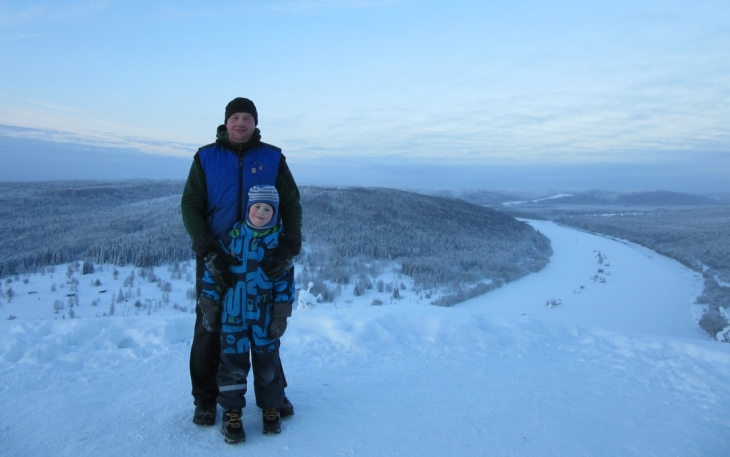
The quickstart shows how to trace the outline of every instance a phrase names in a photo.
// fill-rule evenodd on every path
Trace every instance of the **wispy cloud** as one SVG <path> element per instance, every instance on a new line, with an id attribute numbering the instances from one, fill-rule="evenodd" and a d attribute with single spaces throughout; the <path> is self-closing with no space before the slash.
<path id="1" fill-rule="evenodd" d="M 50 129 L 31 128 L 0 124 L 0 136 L 57 143 L 129 150 L 134 150 L 151 154 L 181 156 L 188 156 L 199 146 L 191 144 L 121 135 L 109 132 L 78 133 L 74 132 Z"/>
<path id="2" fill-rule="evenodd" d="M 168 137 L 105 120 L 97 115 L 87 113 L 82 110 L 41 100 L 3 96 L 0 92 L 0 135 L 18 138 L 24 138 L 63 143 L 74 143 L 91 146 L 137 150 L 148 153 L 183 156 L 188 156 L 200 146 L 181 142 L 170 141 Z"/>
<path id="3" fill-rule="evenodd" d="M 17 34 L 0 37 L 0 41 L 7 43 L 22 42 L 20 41 L 33 40 L 39 38 L 43 36 L 41 33 L 19 33 Z"/>
<path id="4" fill-rule="evenodd" d="M 19 9 L 11 10 L 5 4 L 0 4 L 0 28 L 17 27 L 32 22 L 46 13 L 46 8 L 41 6 L 28 6 L 26 5 Z"/>
<path id="5" fill-rule="evenodd" d="M 393 4 L 404 3 L 406 0 L 281 0 L 279 1 L 267 2 L 273 9 L 297 12 L 306 12 L 318 10 L 329 9 L 367 8 L 385 6 Z"/>
<path id="6" fill-rule="evenodd" d="M 106 0 L 90 0 L 92 1 L 75 2 L 63 5 L 54 4 L 53 8 L 50 11 L 50 17 L 54 20 L 61 20 L 80 19 L 109 10 L 110 2 Z"/>
<path id="7" fill-rule="evenodd" d="M 489 81 L 477 80 L 457 88 L 451 85 L 421 90 L 415 95 L 352 89 L 369 95 L 366 103 L 354 96 L 344 101 L 328 100 L 332 108 L 330 114 L 321 109 L 309 115 L 294 114 L 276 119 L 275 129 L 286 133 L 282 146 L 289 150 L 307 150 L 307 158 L 325 138 L 328 150 L 320 149 L 322 156 L 336 149 L 342 154 L 377 156 L 391 155 L 436 160 L 447 156 L 454 161 L 468 162 L 494 160 L 510 162 L 643 163 L 663 161 L 676 154 L 687 156 L 703 151 L 722 151 L 730 155 L 730 87 L 725 76 L 730 70 L 730 65 L 724 59 L 701 65 L 701 72 L 675 61 L 647 60 L 640 66 L 575 76 L 576 67 L 552 68 L 542 73 L 538 84 L 499 85 L 500 82 L 536 73 L 542 67 L 530 66 L 506 72 L 491 86 Z"/>
<path id="8" fill-rule="evenodd" d="M 337 150 L 344 155 L 386 156 L 396 154 L 405 157 L 435 160 L 448 156 L 454 162 L 497 160 L 519 163 L 560 161 L 565 162 L 647 162 L 664 160 L 672 152 L 691 154 L 698 151 L 726 150 L 730 147 L 730 133 L 726 128 L 729 112 L 716 102 L 704 110 L 692 105 L 702 105 L 705 101 L 680 98 L 676 100 L 646 100 L 628 95 L 626 100 L 617 100 L 612 96 L 586 96 L 582 101 L 580 93 L 553 94 L 496 98 L 480 98 L 468 103 L 455 104 L 447 109 L 431 109 L 427 107 L 397 108 L 352 111 L 350 116 L 307 124 L 308 118 L 288 118 L 276 124 L 275 129 L 289 133 L 283 144 L 288 150 L 315 149 L 326 137 L 328 150 Z"/>
<path id="9" fill-rule="evenodd" d="M 7 28 L 18 27 L 45 21 L 57 21 L 78 20 L 88 16 L 94 14 L 107 10 L 109 6 L 109 2 L 105 0 L 89 0 L 91 1 L 73 2 L 46 2 L 31 4 L 25 3 L 21 7 L 13 9 L 9 8 L 7 4 L 0 5 L 0 28 Z"/>
<path id="10" fill-rule="evenodd" d="M 183 9 L 176 5 L 165 9 L 161 16 L 167 19 L 182 20 L 202 18 L 212 18 L 218 16 L 222 16 L 227 15 L 225 11 L 218 10 L 197 8 L 193 9 Z"/>
<path id="11" fill-rule="evenodd" d="M 727 27 L 718 17 L 687 7 L 698 18 L 688 21 L 685 14 L 670 14 L 660 22 L 621 22 L 636 13 L 634 7 L 619 7 L 619 16 L 595 21 L 605 9 L 586 6 L 588 14 L 556 9 L 552 23 L 539 12 L 509 6 L 503 27 L 482 8 L 476 16 L 469 7 L 421 5 L 409 0 L 256 0 L 231 6 L 239 15 L 245 8 L 261 13 L 255 24 L 265 30 L 275 30 L 284 15 L 270 10 L 325 11 L 329 14 L 293 15 L 305 27 L 250 43 L 251 59 L 220 55 L 221 66 L 208 64 L 216 57 L 215 45 L 225 45 L 231 34 L 215 20 L 200 20 L 216 39 L 197 39 L 184 19 L 222 15 L 221 8 L 163 1 L 125 14 L 134 19 L 142 12 L 180 21 L 143 21 L 150 34 L 166 29 L 150 43 L 176 43 L 178 52 L 164 53 L 131 30 L 114 29 L 120 21 L 105 24 L 114 30 L 91 49 L 93 56 L 63 69 L 63 83 L 53 79 L 53 66 L 33 65 L 37 73 L 10 77 L 0 90 L 0 124 L 29 128 L 46 139 L 151 148 L 171 154 L 182 144 L 186 155 L 197 146 L 181 143 L 209 139 L 229 94 L 244 91 L 256 100 L 262 114 L 264 138 L 305 159 L 326 156 L 384 157 L 394 155 L 415 160 L 467 162 L 500 161 L 507 163 L 643 163 L 671 160 L 704 151 L 730 151 L 730 65 Z M 70 3 L 33 3 L 3 15 L 0 24 L 27 24 L 93 14 L 111 6 L 102 0 Z M 49 62 L 71 61 L 87 39 L 82 33 L 67 45 L 68 56 L 49 55 Z M 80 107 L 75 109 L 19 97 L 50 97 L 62 83 L 69 88 L 53 100 Z M 360 28 L 349 29 L 350 11 L 328 11 L 348 8 L 366 11 Z M 105 96 L 124 92 L 119 111 L 106 110 Z M 30 39 L 38 28 L 7 31 L 6 39 Z M 338 26 L 309 40 L 303 38 L 305 28 L 314 29 Z M 403 26 L 381 33 L 382 18 Z M 570 16 L 578 26 L 574 32 L 563 19 Z M 451 22 L 441 25 L 441 16 L 452 13 Z M 18 67 L 28 62 L 17 52 Z M 164 137 L 178 140 L 171 148 Z M 408 8 L 385 8 L 396 3 Z M 494 21 L 487 28 L 481 19 Z"/>

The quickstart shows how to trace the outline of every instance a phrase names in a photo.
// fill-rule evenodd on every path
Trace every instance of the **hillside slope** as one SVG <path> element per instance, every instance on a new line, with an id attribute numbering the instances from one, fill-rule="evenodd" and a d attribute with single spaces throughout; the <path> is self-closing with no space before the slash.
<path id="1" fill-rule="evenodd" d="M 390 189 L 374 188 L 334 188 L 308 187 L 303 189 L 302 200 L 305 213 L 303 231 L 307 245 L 316 255 L 303 255 L 302 261 L 313 277 L 336 283 L 346 283 L 355 279 L 334 270 L 336 266 L 351 265 L 355 262 L 396 262 L 402 273 L 412 277 L 421 290 L 450 288 L 451 293 L 436 304 L 449 305 L 499 286 L 541 269 L 546 265 L 552 252 L 548 239 L 527 224 L 494 210 L 455 199 L 434 197 Z"/>
<path id="2" fill-rule="evenodd" d="M 450 305 L 545 267 L 551 252 L 548 240 L 527 225 L 498 212 L 458 200 L 433 197 L 390 189 L 302 187 L 305 249 L 301 261 L 307 268 L 307 276 L 302 280 L 315 283 L 313 291 L 329 298 L 335 297 L 338 286 L 361 280 L 361 288 L 374 288 L 372 278 L 387 264 L 414 278 L 417 286 L 428 294 L 434 289 L 448 294 L 439 304 Z M 0 277 L 37 271 L 42 267 L 79 260 L 146 267 L 186 260 L 192 257 L 189 238 L 182 225 L 179 204 L 183 183 L 179 181 L 137 181 L 88 181 L 29 183 L 0 183 Z M 41 243 L 38 233 L 44 233 Z"/>
<path id="3" fill-rule="evenodd" d="M 597 205 L 670 207 L 675 206 L 706 206 L 726 204 L 722 198 L 684 193 L 665 191 L 609 191 L 597 189 L 573 190 L 524 190 L 498 191 L 450 189 L 418 189 L 417 191 L 424 194 L 458 198 L 477 204 L 497 207 L 501 205 L 523 205 L 527 206 L 536 205 L 576 205 L 580 206 Z"/>

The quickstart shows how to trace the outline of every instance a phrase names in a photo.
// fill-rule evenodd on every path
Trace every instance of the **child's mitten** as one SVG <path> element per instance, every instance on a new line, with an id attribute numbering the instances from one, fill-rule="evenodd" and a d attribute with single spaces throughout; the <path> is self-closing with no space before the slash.
<path id="1" fill-rule="evenodd" d="M 269 328 L 269 336 L 273 338 L 280 338 L 284 333 L 287 327 L 287 318 L 291 316 L 292 312 L 292 302 L 275 302 L 272 307 L 272 313 L 271 315 L 272 319 Z"/>

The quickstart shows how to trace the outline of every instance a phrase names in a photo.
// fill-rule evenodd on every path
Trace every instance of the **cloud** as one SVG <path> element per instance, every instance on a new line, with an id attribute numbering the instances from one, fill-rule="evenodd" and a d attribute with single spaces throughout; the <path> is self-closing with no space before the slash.
<path id="1" fill-rule="evenodd" d="M 195 151 L 201 145 L 177 141 L 171 141 L 170 138 L 179 138 L 179 136 L 163 134 L 114 122 L 101 116 L 87 113 L 83 110 L 42 100 L 3 96 L 0 92 L 0 135 L 15 138 L 35 139 L 43 141 L 131 150 L 164 155 L 189 156 L 191 151 Z"/>
<path id="2" fill-rule="evenodd" d="M 130 179 L 137 178 L 160 179 L 186 179 L 190 166 L 192 154 L 187 157 L 165 156 L 157 154 L 148 154 L 135 150 L 87 145 L 74 142 L 47 141 L 26 136 L 22 137 L 7 136 L 0 134 L 0 148 L 3 152 L 3 165 L 0 169 L 0 181 L 34 181 L 84 179 Z"/>
<path id="3" fill-rule="evenodd" d="M 548 162 L 513 164 L 484 160 L 469 164 L 452 161 L 447 155 L 436 161 L 394 156 L 386 157 L 348 157 L 336 156 L 311 158 L 298 156 L 294 157 L 288 156 L 288 163 L 298 183 L 302 185 L 369 186 L 400 188 L 505 189 L 546 189 L 569 190 L 573 189 L 638 190 L 666 190 L 697 193 L 730 191 L 730 185 L 726 178 L 730 170 L 730 158 L 715 156 L 714 166 L 696 162 L 691 155 L 664 163 L 552 163 Z"/>
<path id="4" fill-rule="evenodd" d="M 44 36 L 40 33 L 18 33 L 18 34 L 6 36 L 4 37 L 0 37 L 0 41 L 7 43 L 12 43 L 36 39 Z"/>
<path id="5" fill-rule="evenodd" d="M 300 12 L 306 12 L 318 10 L 331 9 L 367 8 L 385 6 L 393 4 L 403 3 L 403 0 L 283 0 L 281 1 L 266 2 L 274 9 L 283 11 Z"/>
<path id="6" fill-rule="evenodd" d="M 197 150 L 198 145 L 130 136 L 104 132 L 89 133 L 81 134 L 74 132 L 50 129 L 39 129 L 0 124 L 0 137 L 4 137 L 80 146 L 105 148 L 109 149 L 134 150 L 150 154 L 155 154 L 169 156 L 189 156 L 191 151 Z"/>
<path id="7" fill-rule="evenodd" d="M 281 146 L 290 151 L 339 150 L 342 155 L 386 156 L 391 155 L 428 159 L 436 159 L 446 156 L 457 162 L 471 162 L 477 160 L 499 160 L 513 162 L 555 161 L 568 162 L 640 162 L 664 160 L 668 153 L 693 153 L 697 151 L 730 149 L 730 133 L 725 129 L 728 121 L 727 108 L 718 107 L 705 113 L 699 109 L 683 111 L 676 101 L 644 100 L 626 93 L 623 100 L 599 94 L 586 95 L 580 104 L 581 93 L 554 93 L 547 95 L 517 96 L 502 98 L 483 98 L 445 108 L 424 106 L 402 107 L 387 106 L 373 109 L 353 108 L 346 117 L 331 117 L 314 120 L 305 116 L 288 117 L 274 120 L 273 130 L 283 132 Z"/>
<path id="8" fill-rule="evenodd" d="M 730 87 L 726 76 L 730 71 L 730 59 L 719 58 L 728 51 L 717 51 L 701 58 L 691 46 L 678 53 L 655 48 L 621 49 L 626 55 L 589 55 L 562 60 L 559 55 L 550 60 L 517 58 L 510 65 L 472 58 L 470 67 L 443 78 L 440 83 L 421 79 L 419 75 L 441 67 L 400 68 L 387 75 L 375 75 L 372 83 L 354 80 L 349 92 L 338 92 L 305 115 L 293 114 L 277 119 L 276 129 L 286 133 L 282 143 L 287 150 L 316 148 L 317 142 L 326 141 L 328 148 L 341 150 L 343 154 L 375 156 L 395 154 L 413 157 L 439 158 L 447 154 L 455 160 L 497 159 L 516 162 L 547 161 L 603 161 L 629 162 L 662 161 L 669 152 L 730 151 Z M 281 111 L 291 111 L 293 106 L 282 106 Z"/>
<path id="9" fill-rule="evenodd" d="M 398 188 L 527 189 L 563 189 L 589 188 L 613 190 L 668 190 L 692 192 L 729 192 L 730 186 L 727 177 L 730 173 L 730 154 L 712 151 L 666 153 L 661 161 L 628 162 L 618 163 L 608 158 L 591 162 L 559 161 L 509 162 L 480 156 L 470 161 L 459 160 L 447 152 L 431 157 L 397 154 L 370 156 L 337 149 L 324 144 L 316 147 L 284 152 L 298 184 L 393 187 Z M 194 149 L 188 145 L 173 145 L 149 139 L 121 139 L 116 142 L 101 141 L 95 142 L 68 132 L 0 125 L 0 148 L 3 152 L 3 165 L 0 169 L 0 181 L 78 179 L 186 178 Z M 174 146 L 186 151 L 184 157 L 154 153 L 156 149 Z M 128 144 L 136 145 L 136 148 L 124 148 Z"/>
<path id="10" fill-rule="evenodd" d="M 18 27 L 46 21 L 59 21 L 78 20 L 97 13 L 107 10 L 110 2 L 101 0 L 91 0 L 93 1 L 75 2 L 68 2 L 29 4 L 25 3 L 22 7 L 13 10 L 9 10 L 6 5 L 0 5 L 0 28 Z"/>
<path id="11" fill-rule="evenodd" d="M 53 7 L 49 11 L 49 15 L 51 19 L 58 21 L 76 20 L 108 10 L 110 5 L 109 1 L 103 0 L 91 0 L 93 1 L 74 2 L 63 4 L 53 4 Z"/>

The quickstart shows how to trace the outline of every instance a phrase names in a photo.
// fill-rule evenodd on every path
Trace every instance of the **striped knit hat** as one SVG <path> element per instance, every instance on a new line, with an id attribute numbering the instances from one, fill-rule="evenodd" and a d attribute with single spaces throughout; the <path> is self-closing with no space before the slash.
<path id="1" fill-rule="evenodd" d="M 246 213 L 246 222 L 249 226 L 257 229 L 258 230 L 271 228 L 277 224 L 278 220 L 279 197 L 278 192 L 274 186 L 268 185 L 262 185 L 260 186 L 254 186 L 249 190 L 248 197 L 248 203 Z M 258 203 L 265 203 L 273 207 L 274 213 L 270 222 L 264 226 L 258 227 L 251 223 L 249 216 L 249 211 L 252 205 Z"/>

